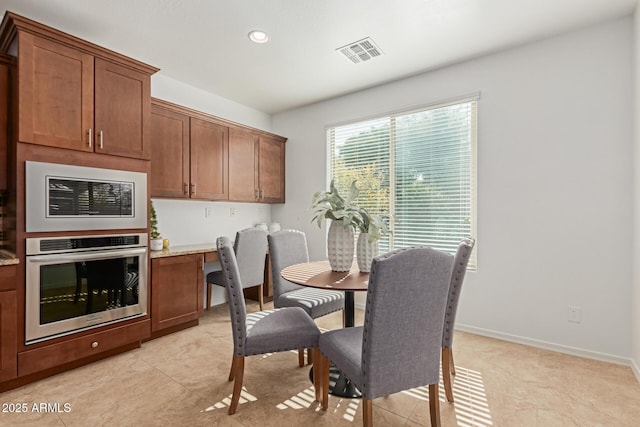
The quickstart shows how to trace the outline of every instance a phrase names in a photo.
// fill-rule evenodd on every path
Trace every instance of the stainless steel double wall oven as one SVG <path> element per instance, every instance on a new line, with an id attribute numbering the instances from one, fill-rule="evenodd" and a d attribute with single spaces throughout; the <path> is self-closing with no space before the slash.
<path id="1" fill-rule="evenodd" d="M 146 173 L 26 161 L 26 233 L 56 232 L 55 237 L 30 237 L 26 239 L 26 276 L 25 343 L 30 344 L 123 320 L 146 315 L 147 307 L 148 259 L 148 237 L 146 233 L 127 233 L 126 229 L 147 229 L 147 178 Z M 75 232 L 64 236 L 65 231 Z M 104 235 L 104 230 L 114 231 Z"/>

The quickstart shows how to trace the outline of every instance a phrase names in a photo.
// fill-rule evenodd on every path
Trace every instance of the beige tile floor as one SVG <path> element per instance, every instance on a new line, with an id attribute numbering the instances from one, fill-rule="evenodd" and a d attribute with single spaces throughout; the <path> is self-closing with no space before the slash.
<path id="1" fill-rule="evenodd" d="M 245 367 L 245 391 L 236 415 L 228 416 L 226 411 L 233 385 L 227 381 L 232 349 L 228 308 L 224 305 L 215 307 L 202 318 L 199 326 L 145 343 L 141 348 L 0 394 L 0 403 L 27 403 L 27 413 L 0 413 L 0 426 L 198 426 L 361 426 L 362 413 L 358 400 L 331 397 L 328 412 L 319 411 L 308 376 L 308 368 L 297 368 L 297 353 L 289 352 L 248 358 Z M 454 386 L 455 405 L 446 403 L 440 389 L 442 426 L 640 426 L 640 386 L 630 368 L 556 353 L 465 333 L 458 332 L 455 338 L 454 352 L 457 370 Z M 374 400 L 374 421 L 377 426 L 429 426 L 427 389 L 420 388 Z M 341 316 L 337 313 L 318 320 L 320 328 L 331 329 L 341 327 Z M 62 411 L 68 403 L 69 412 L 36 412 L 33 403 L 58 403 Z M 249 302 L 249 311 L 257 310 L 257 305 Z"/>

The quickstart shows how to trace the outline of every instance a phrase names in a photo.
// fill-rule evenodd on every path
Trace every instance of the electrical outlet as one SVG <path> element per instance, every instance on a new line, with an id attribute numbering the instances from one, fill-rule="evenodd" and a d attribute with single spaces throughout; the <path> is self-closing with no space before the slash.
<path id="1" fill-rule="evenodd" d="M 568 320 L 569 322 L 580 323 L 581 321 L 581 308 L 579 307 L 573 306 L 569 306 L 568 309 Z"/>
<path id="2" fill-rule="evenodd" d="M 205 208 L 205 218 L 209 218 L 209 217 L 213 216 L 213 209 L 212 207 L 209 207 Z"/>
<path id="3" fill-rule="evenodd" d="M 236 213 L 236 209 L 232 207 L 229 210 L 229 215 L 230 217 L 234 217 Z"/>

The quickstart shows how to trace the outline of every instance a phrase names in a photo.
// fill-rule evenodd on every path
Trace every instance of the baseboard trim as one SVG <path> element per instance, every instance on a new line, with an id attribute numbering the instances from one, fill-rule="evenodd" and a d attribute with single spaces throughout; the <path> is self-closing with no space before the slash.
<path id="1" fill-rule="evenodd" d="M 529 338 L 500 332 L 471 326 L 462 324 L 456 324 L 455 329 L 465 332 L 516 343 L 575 356 L 612 363 L 620 365 L 629 366 L 633 368 L 631 359 L 604 353 L 597 352 L 569 346 Z M 636 370 L 636 377 L 638 378 L 638 371 Z"/>
<path id="2" fill-rule="evenodd" d="M 635 361 L 636 360 L 630 359 L 631 364 L 631 368 L 633 371 L 635 375 L 639 383 L 640 381 L 640 369 Z"/>
<path id="3" fill-rule="evenodd" d="M 639 383 L 640 383 L 640 368 L 633 359 L 583 349 L 515 335 L 467 325 L 457 323 L 454 328 L 460 331 L 520 344 L 571 355 L 630 367 Z M 364 309 L 364 304 L 356 304 L 356 308 L 360 309 Z"/>

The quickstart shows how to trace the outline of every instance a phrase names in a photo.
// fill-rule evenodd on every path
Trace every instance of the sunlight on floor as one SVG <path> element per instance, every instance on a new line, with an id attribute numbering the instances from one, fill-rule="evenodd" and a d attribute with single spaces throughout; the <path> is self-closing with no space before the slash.
<path id="1" fill-rule="evenodd" d="M 220 401 L 206 408 L 201 412 L 207 412 L 218 409 L 223 409 L 229 407 L 231 402 L 231 394 Z M 250 401 L 256 401 L 257 397 L 254 396 L 249 393 L 248 392 L 245 387 L 243 387 L 240 395 L 239 404 L 240 405 Z"/>
<path id="2" fill-rule="evenodd" d="M 456 366 L 456 375 L 452 376 L 454 401 L 454 408 L 457 420 L 458 427 L 487 427 L 493 425 L 481 373 L 460 366 Z M 428 401 L 428 387 L 426 386 L 401 392 L 418 399 Z M 439 399 L 441 403 L 447 404 L 443 383 L 441 381 L 439 385 Z"/>

